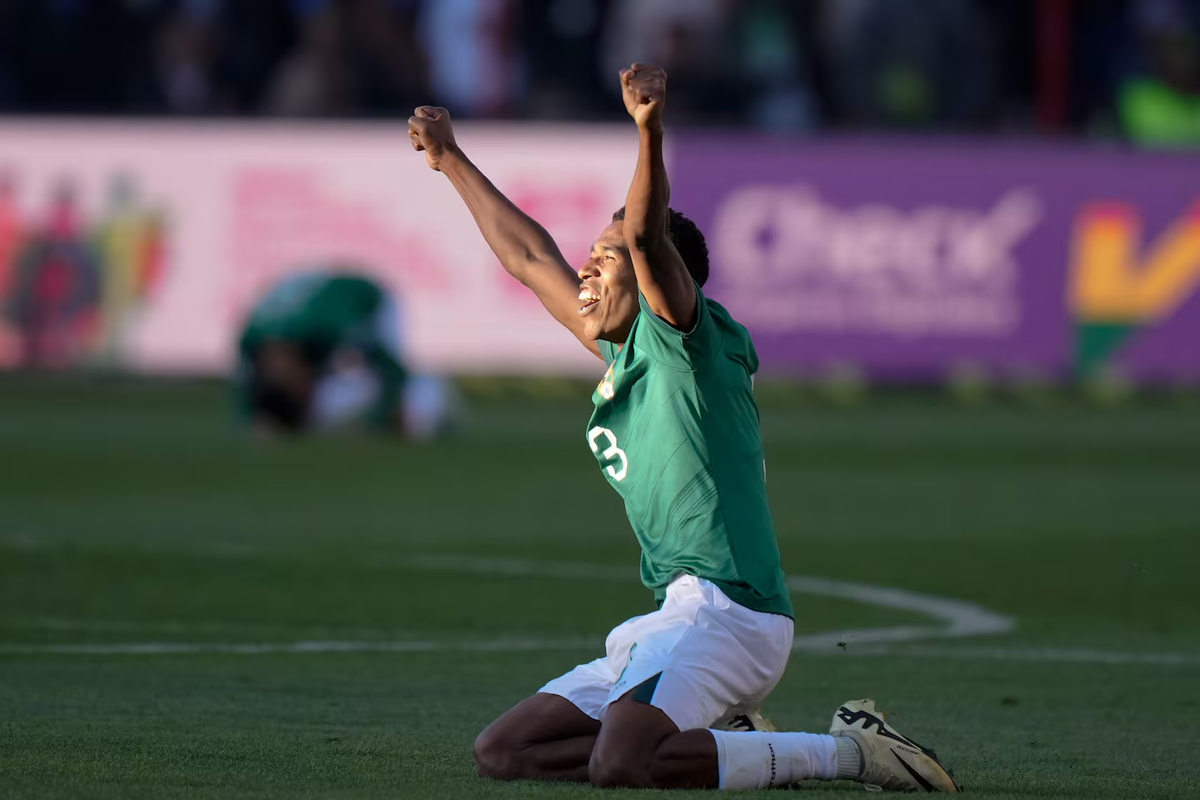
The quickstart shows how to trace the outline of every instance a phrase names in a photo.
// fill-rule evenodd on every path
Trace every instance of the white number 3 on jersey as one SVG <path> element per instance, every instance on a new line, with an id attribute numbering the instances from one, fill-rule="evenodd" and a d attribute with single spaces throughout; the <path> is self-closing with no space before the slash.
<path id="1" fill-rule="evenodd" d="M 597 426 L 590 430 L 587 435 L 590 448 L 593 453 L 600 453 L 600 447 L 597 440 L 602 436 L 607 437 L 609 445 L 601 454 L 604 459 L 619 459 L 620 469 L 611 464 L 606 467 L 608 474 L 617 481 L 621 481 L 626 477 L 628 464 L 626 453 L 618 446 L 616 438 L 611 430 Z"/>

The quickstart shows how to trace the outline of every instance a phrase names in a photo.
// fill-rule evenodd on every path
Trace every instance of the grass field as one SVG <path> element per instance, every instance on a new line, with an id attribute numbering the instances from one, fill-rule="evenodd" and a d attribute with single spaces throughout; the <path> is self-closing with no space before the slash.
<path id="1" fill-rule="evenodd" d="M 223 395 L 217 387 L 57 384 L 0 382 L 0 797 L 600 797 L 588 787 L 490 783 L 473 777 L 469 746 L 480 727 L 548 679 L 599 653 L 605 632 L 626 617 L 650 610 L 650 596 L 636 582 L 637 551 L 618 500 L 601 479 L 582 436 L 589 398 L 479 400 L 468 429 L 455 442 L 403 447 L 365 440 L 258 446 L 237 439 L 227 430 Z M 1164 405 L 1105 411 L 1078 407 L 957 409 L 930 399 L 897 399 L 841 411 L 779 399 L 763 403 L 769 479 L 785 566 L 790 572 L 973 602 L 1016 623 L 1010 633 L 972 639 L 945 638 L 878 646 L 855 640 L 854 630 L 940 624 L 915 611 L 815 594 L 796 595 L 798 633 L 843 639 L 798 651 L 767 711 L 782 727 L 822 731 L 840 701 L 870 695 L 895 714 L 903 731 L 938 748 L 976 798 L 1200 798 L 1200 413 Z M 863 791 L 852 784 L 812 785 L 820 794 Z"/>

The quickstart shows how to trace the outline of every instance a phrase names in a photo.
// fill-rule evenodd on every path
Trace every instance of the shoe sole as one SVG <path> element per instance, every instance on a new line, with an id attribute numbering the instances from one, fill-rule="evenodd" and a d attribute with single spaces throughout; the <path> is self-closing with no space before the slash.
<path id="1" fill-rule="evenodd" d="M 919 763 L 915 767 L 899 754 L 895 748 L 889 748 L 892 755 L 919 786 L 927 792 L 934 793 L 959 793 L 963 790 L 957 783 L 950 771 L 941 763 L 934 752 L 925 748 L 914 742 L 921 751 L 921 755 L 917 756 Z"/>

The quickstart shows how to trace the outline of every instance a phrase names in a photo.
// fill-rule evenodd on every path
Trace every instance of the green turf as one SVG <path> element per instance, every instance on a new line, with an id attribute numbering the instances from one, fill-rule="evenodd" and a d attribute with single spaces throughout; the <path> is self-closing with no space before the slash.
<path id="1" fill-rule="evenodd" d="M 586 388 L 575 398 L 481 401 L 461 439 L 439 445 L 397 446 L 362 439 L 260 447 L 227 431 L 223 394 L 208 386 L 0 382 L 0 649 L 0 797 L 598 797 L 587 787 L 490 783 L 473 777 L 469 745 L 481 726 L 546 680 L 595 655 L 609 627 L 649 608 L 649 595 L 633 581 L 637 552 L 617 499 L 598 474 L 581 432 L 589 409 Z M 840 700 L 872 694 L 897 714 L 901 730 L 938 747 L 975 797 L 1200 798 L 1200 588 L 1200 414 L 1163 405 L 1104 411 L 1077 407 L 956 409 L 931 400 L 899 399 L 841 411 L 781 398 L 764 406 L 769 482 L 786 568 L 793 573 L 865 582 L 968 600 L 1017 619 L 1014 633 L 979 640 L 917 643 L 872 656 L 856 645 L 797 655 L 767 711 L 781 726 L 821 731 Z M 286 643 L 303 641 L 474 643 L 536 639 L 527 651 L 131 655 L 47 654 L 49 645 L 148 643 Z M 802 634 L 928 622 L 922 616 L 828 598 L 796 596 Z M 594 576 L 547 577 L 480 571 L 489 559 L 601 565 Z M 1177 657 L 1173 664 L 1096 663 L 1123 655 Z M 862 790 L 837 784 L 811 787 L 821 793 Z M 1052 661 L 1021 660 L 1049 648 Z M 472 558 L 470 571 L 446 567 Z"/>

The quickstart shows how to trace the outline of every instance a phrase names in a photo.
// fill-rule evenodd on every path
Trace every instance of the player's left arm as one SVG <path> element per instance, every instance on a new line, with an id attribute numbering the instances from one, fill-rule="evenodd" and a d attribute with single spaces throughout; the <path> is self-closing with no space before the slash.
<path id="1" fill-rule="evenodd" d="M 626 200 L 624 234 L 633 261 L 639 288 L 651 310 L 658 316 L 677 329 L 687 331 L 695 325 L 697 311 L 697 296 L 694 281 L 669 236 L 669 210 L 670 188 L 663 155 L 663 114 L 666 97 L 666 73 L 661 68 L 635 64 L 620 73 L 625 106 L 637 124 L 640 142 L 637 166 Z"/>

